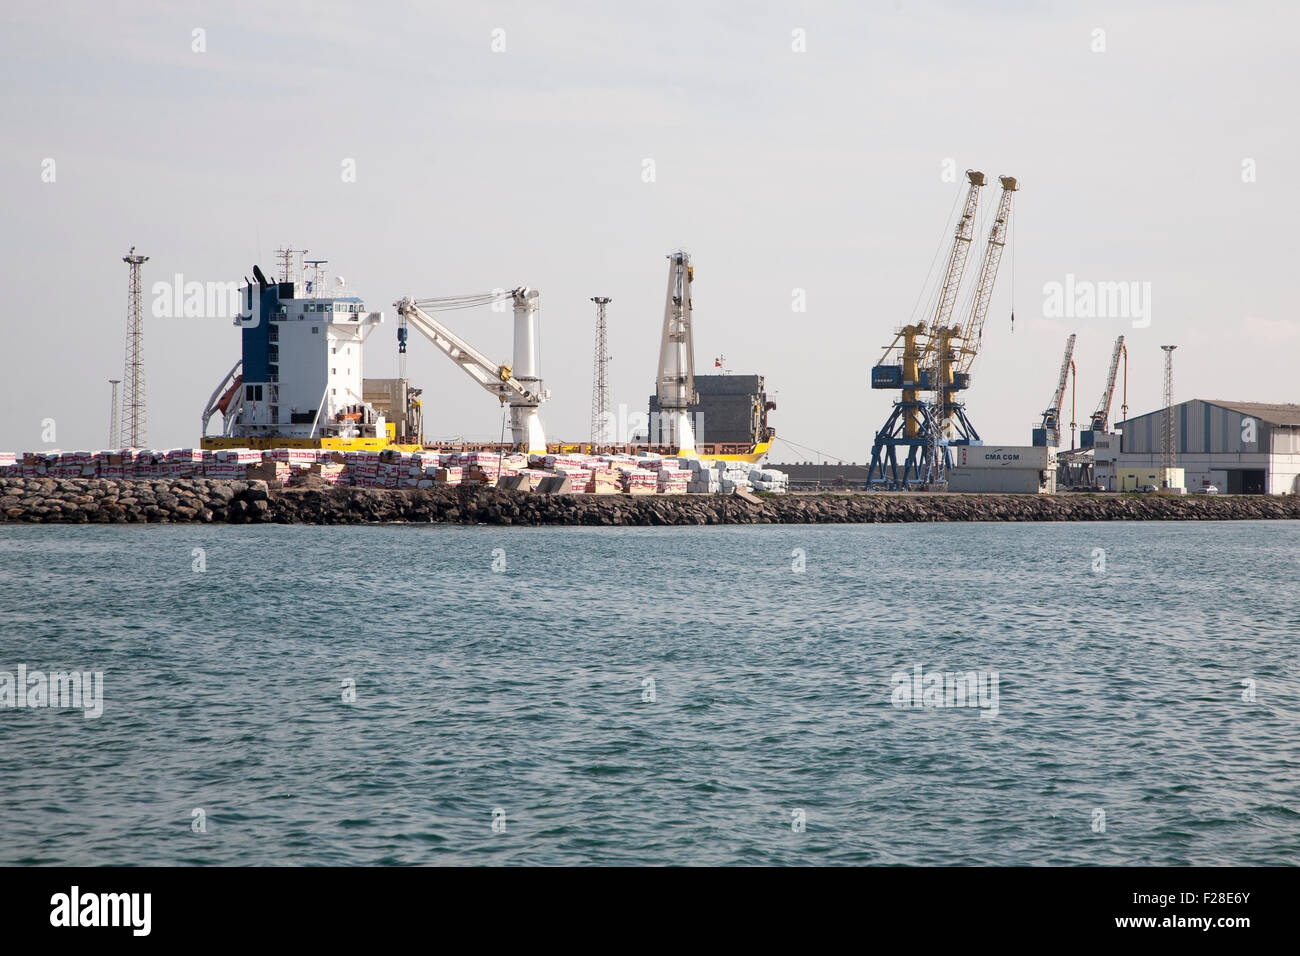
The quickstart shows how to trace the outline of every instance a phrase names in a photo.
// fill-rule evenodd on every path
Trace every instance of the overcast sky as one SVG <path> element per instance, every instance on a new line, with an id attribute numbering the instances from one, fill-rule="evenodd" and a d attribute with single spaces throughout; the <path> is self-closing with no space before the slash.
<path id="1" fill-rule="evenodd" d="M 1077 332 L 1078 420 L 1096 406 L 1115 335 L 1130 343 L 1128 395 L 1133 415 L 1159 406 L 1162 344 L 1176 344 L 1175 397 L 1297 402 L 1296 239 L 1300 6 L 1292 3 L 810 2 L 726 3 L 66 3 L 6 0 L 0 18 L 0 202 L 6 301 L 0 450 L 99 448 L 107 441 L 110 378 L 122 378 L 129 246 L 149 256 L 144 280 L 241 281 L 256 261 L 271 275 L 275 248 L 289 243 L 327 260 L 386 322 L 366 346 L 367 376 L 396 374 L 394 299 L 472 293 L 527 283 L 542 290 L 543 373 L 554 397 L 542 413 L 552 439 L 584 440 L 588 433 L 595 295 L 608 295 L 613 401 L 643 411 L 654 381 L 668 252 L 682 246 L 694 256 L 697 369 L 721 354 L 734 372 L 766 375 L 778 435 L 845 460 L 865 461 L 892 394 L 869 390 L 869 373 L 897 326 L 911 318 L 967 167 L 1020 177 L 1012 229 L 967 410 L 988 444 L 1025 444 L 1053 390 L 1066 335 Z M 226 318 L 148 318 L 145 346 L 150 446 L 195 446 L 207 395 L 239 355 L 239 334 Z M 408 374 L 425 392 L 428 437 L 498 437 L 498 405 L 422 339 L 412 341 Z M 1047 318 L 1044 286 L 1075 281 L 1151 283 L 1151 318 Z M 450 313 L 446 320 L 493 358 L 510 356 L 510 316 L 484 311 Z M 984 217 L 966 281 L 973 284 L 987 226 Z M 812 457 L 778 442 L 774 462 Z M 56 420 L 57 441 L 40 441 L 45 418 Z M 996 180 L 981 197 L 984 212 L 997 201 Z M 794 311 L 794 289 L 806 292 L 806 312 Z"/>

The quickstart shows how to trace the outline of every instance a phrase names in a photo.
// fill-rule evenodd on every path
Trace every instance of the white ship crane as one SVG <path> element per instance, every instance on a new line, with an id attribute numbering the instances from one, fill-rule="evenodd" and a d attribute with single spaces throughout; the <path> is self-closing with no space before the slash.
<path id="1" fill-rule="evenodd" d="M 539 292 L 534 289 L 520 287 L 505 293 L 423 299 L 403 298 L 394 303 L 399 315 L 412 327 L 422 334 L 478 384 L 497 397 L 501 404 L 509 403 L 513 444 L 520 450 L 532 454 L 546 454 L 546 439 L 539 413 L 539 406 L 550 398 L 550 392 L 543 388 L 540 376 L 537 329 Z M 514 352 L 512 365 L 492 361 L 432 315 L 427 309 L 450 310 L 487 304 L 506 298 L 512 299 L 514 310 Z"/>
<path id="2" fill-rule="evenodd" d="M 670 261 L 656 389 L 658 402 L 665 425 L 662 439 L 664 443 L 677 446 L 679 454 L 692 455 L 695 451 L 695 435 L 688 409 L 699 402 L 695 388 L 692 325 L 692 299 L 691 290 L 694 274 L 689 254 L 680 250 L 667 256 Z"/>

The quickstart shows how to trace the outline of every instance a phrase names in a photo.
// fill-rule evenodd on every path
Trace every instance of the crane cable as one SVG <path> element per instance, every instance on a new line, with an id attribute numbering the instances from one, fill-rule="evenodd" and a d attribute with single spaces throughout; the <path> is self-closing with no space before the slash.
<path id="1" fill-rule="evenodd" d="M 918 310 L 927 290 L 930 289 L 932 294 L 927 302 L 926 315 L 933 311 L 929 303 L 935 301 L 940 291 L 937 286 L 931 288 L 931 282 L 935 267 L 940 255 L 951 237 L 949 229 L 940 239 L 911 313 L 910 324 L 916 324 Z M 945 219 L 945 224 L 953 223 L 955 210 L 963 195 L 959 188 L 955 194 L 952 206 Z"/>
<path id="2" fill-rule="evenodd" d="M 1010 298 L 1011 310 L 1010 320 L 1011 332 L 1014 335 L 1014 323 L 1015 315 L 1014 310 L 1016 282 L 1015 281 L 1015 242 L 1016 234 L 1015 225 L 1010 214 L 1008 217 L 1007 228 L 1010 233 L 1011 257 L 1011 294 Z"/>
<path id="3" fill-rule="evenodd" d="M 499 292 L 495 292 L 416 299 L 411 300 L 419 307 L 429 306 L 439 311 L 452 311 L 479 307 L 512 297 L 515 289 Z"/>
<path id="4" fill-rule="evenodd" d="M 507 408 L 503 403 L 502 408 L 502 422 L 501 435 L 499 443 L 498 478 L 498 485 L 500 480 L 501 474 L 500 474 L 503 469 L 504 445 L 504 438 L 506 426 L 507 414 Z"/>
<path id="5" fill-rule="evenodd" d="M 807 446 L 802 445 L 782 436 L 776 436 L 774 440 L 784 442 L 800 450 L 811 452 L 824 459 L 830 459 L 840 464 L 851 464 L 846 460 L 838 457 Z"/>

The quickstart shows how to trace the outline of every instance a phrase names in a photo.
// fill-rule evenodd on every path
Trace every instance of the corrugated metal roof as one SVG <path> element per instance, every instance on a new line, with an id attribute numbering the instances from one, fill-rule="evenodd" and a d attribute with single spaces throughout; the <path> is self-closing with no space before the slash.
<path id="1" fill-rule="evenodd" d="M 1259 403 L 1201 399 L 1197 399 L 1176 403 L 1176 407 L 1186 405 L 1193 401 L 1200 401 L 1205 404 L 1228 409 L 1243 415 L 1253 417 L 1273 426 L 1300 427 L 1300 404 Z M 1125 421 L 1116 422 L 1114 427 L 1121 427 L 1128 422 L 1132 422 L 1142 418 L 1163 413 L 1164 408 L 1139 415 L 1134 415 Z"/>
<path id="2" fill-rule="evenodd" d="M 1259 419 L 1269 424 L 1283 426 L 1300 426 L 1300 404 L 1280 404 L 1241 402 L 1217 400 L 1202 400 L 1207 404 L 1227 408 L 1247 416 Z"/>

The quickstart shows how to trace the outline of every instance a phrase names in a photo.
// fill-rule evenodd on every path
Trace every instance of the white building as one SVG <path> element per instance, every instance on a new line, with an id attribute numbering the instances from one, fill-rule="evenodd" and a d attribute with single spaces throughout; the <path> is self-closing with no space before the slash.
<path id="1" fill-rule="evenodd" d="M 1300 492 L 1300 405 L 1254 403 L 1216 400 L 1190 400 L 1173 406 L 1175 466 L 1182 469 L 1188 492 L 1212 485 L 1225 493 L 1268 494 L 1290 494 Z M 1113 457 L 1112 475 L 1161 469 L 1167 409 L 1161 409 L 1117 424 L 1122 435 L 1116 455 L 1113 442 L 1097 457 L 1098 479 L 1102 480 L 1102 456 Z"/>

